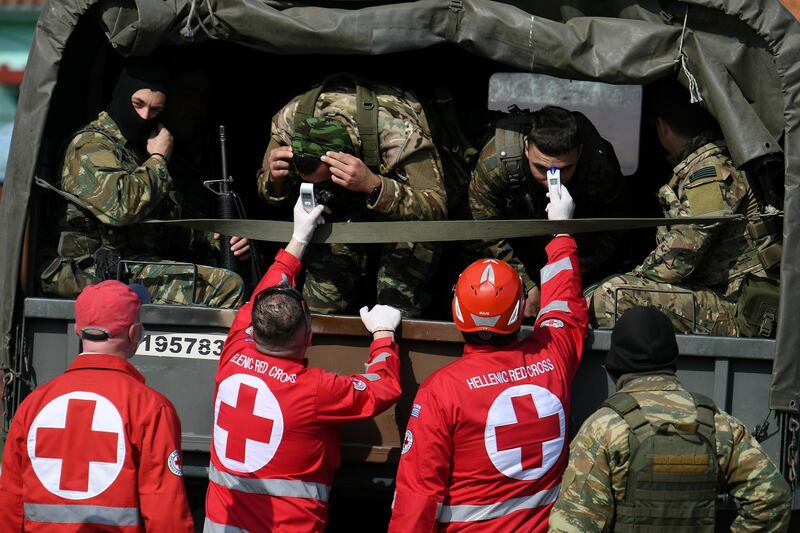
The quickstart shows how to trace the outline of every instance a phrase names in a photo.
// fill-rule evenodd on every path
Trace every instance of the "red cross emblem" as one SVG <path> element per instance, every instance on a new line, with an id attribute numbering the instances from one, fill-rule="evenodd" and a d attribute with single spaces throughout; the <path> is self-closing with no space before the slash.
<path id="1" fill-rule="evenodd" d="M 86 499 L 101 493 L 113 483 L 121 470 L 126 451 L 121 417 L 115 406 L 107 399 L 94 393 L 76 391 L 51 400 L 37 415 L 30 427 L 28 437 L 28 452 L 34 472 L 47 490 L 59 496 L 70 499 Z"/>
<path id="2" fill-rule="evenodd" d="M 248 374 L 235 374 L 226 378 L 219 384 L 215 406 L 214 448 L 218 462 L 227 469 L 237 472 L 255 472 L 267 464 L 275 454 L 281 441 L 283 433 L 283 418 L 280 406 L 276 398 L 265 382 L 258 377 Z"/>
<path id="3" fill-rule="evenodd" d="M 226 457 L 241 463 L 245 463 L 246 440 L 251 440 L 259 442 L 269 443 L 274 425 L 274 421 L 254 414 L 255 405 L 258 389 L 245 384 L 240 384 L 236 405 L 233 407 L 223 402 L 220 407 L 218 419 L 218 425 L 228 432 L 225 453 Z"/>
<path id="4" fill-rule="evenodd" d="M 485 434 L 485 446 L 490 459 L 498 471 L 509 477 L 524 480 L 540 479 L 555 464 L 563 452 L 565 433 L 565 413 L 559 398 L 546 388 L 531 384 L 512 386 L 501 392 L 494 401 L 488 412 Z"/>
<path id="5" fill-rule="evenodd" d="M 495 427 L 497 446 L 498 450 L 521 448 L 522 466 L 524 470 L 541 467 L 543 456 L 543 442 L 552 440 L 561 436 L 559 418 L 558 413 L 540 418 L 531 394 L 510 398 L 518 422 Z"/>
<path id="6" fill-rule="evenodd" d="M 91 430 L 97 402 L 92 400 L 69 399 L 67 407 L 65 428 L 39 428 L 36 440 L 36 456 L 40 458 L 62 459 L 62 465 L 59 489 L 86 492 L 89 484 L 89 463 L 94 462 L 115 463 L 117 459 L 117 447 L 118 434 L 113 432 Z"/>

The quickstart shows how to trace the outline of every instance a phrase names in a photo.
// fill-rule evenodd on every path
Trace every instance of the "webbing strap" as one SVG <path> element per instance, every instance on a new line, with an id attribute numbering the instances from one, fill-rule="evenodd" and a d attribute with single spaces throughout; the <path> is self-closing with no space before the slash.
<path id="1" fill-rule="evenodd" d="M 300 97 L 294 116 L 294 124 L 296 125 L 314 115 L 315 107 L 316 102 L 330 78 L 326 78 L 323 82 L 309 90 Z"/>
<path id="2" fill-rule="evenodd" d="M 714 443 L 715 429 L 714 418 L 716 407 L 714 403 L 710 398 L 698 393 L 690 392 L 695 405 L 697 412 L 698 432 L 707 438 L 709 442 Z"/>
<path id="3" fill-rule="evenodd" d="M 655 434 L 653 427 L 647 420 L 643 414 L 638 402 L 630 394 L 623 392 L 617 392 L 602 403 L 602 406 L 610 408 L 623 418 L 632 430 L 630 455 L 633 456 L 636 447 L 646 438 Z"/>
<path id="4" fill-rule="evenodd" d="M 579 233 L 693 224 L 709 224 L 742 220 L 743 214 L 711 217 L 688 217 L 675 219 L 657 218 L 613 219 L 581 219 L 553 221 L 533 219 L 511 220 L 464 220 L 340 223 L 324 224 L 318 227 L 312 239 L 314 243 L 355 243 L 438 242 L 472 240 L 493 240 L 503 238 L 517 238 L 552 235 L 562 233 L 574 234 Z M 292 236 L 293 222 L 241 219 L 226 220 L 220 219 L 188 219 L 166 220 L 151 219 L 140 223 L 174 225 L 202 231 L 245 237 L 250 239 L 273 242 L 288 242 Z M 40 178 L 36 178 L 37 185 L 52 191 L 69 201 L 91 212 L 95 210 L 78 197 L 55 187 Z"/>
<path id="5" fill-rule="evenodd" d="M 516 115 L 502 119 L 497 122 L 495 133 L 495 148 L 501 172 L 509 183 L 509 196 L 506 201 L 509 205 L 518 200 L 524 180 L 523 161 L 523 131 L 530 118 L 528 114 Z"/>
<path id="6" fill-rule="evenodd" d="M 361 153 L 364 163 L 374 172 L 379 172 L 380 162 L 379 140 L 378 133 L 378 104 L 377 99 L 373 91 L 356 80 L 356 104 L 357 108 L 356 117 L 356 121 L 361 141 Z"/>
<path id="7" fill-rule="evenodd" d="M 583 219 L 556 221 L 523 219 L 519 220 L 443 221 L 375 222 L 325 224 L 318 227 L 312 239 L 314 243 L 357 243 L 438 242 L 545 236 L 563 233 L 569 234 L 655 227 L 669 225 L 708 224 L 737 220 L 739 215 L 720 217 L 699 217 L 676 219 L 645 218 L 637 219 Z M 177 220 L 148 220 L 141 223 L 176 225 L 204 231 L 233 235 L 271 242 L 288 242 L 292 234 L 292 222 L 256 220 L 181 219 Z"/>

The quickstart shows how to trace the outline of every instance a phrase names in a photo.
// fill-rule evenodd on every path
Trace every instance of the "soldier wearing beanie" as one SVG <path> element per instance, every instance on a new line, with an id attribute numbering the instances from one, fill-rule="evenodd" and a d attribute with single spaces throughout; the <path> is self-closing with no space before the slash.
<path id="1" fill-rule="evenodd" d="M 717 408 L 709 398 L 686 390 L 676 376 L 678 349 L 672 321 L 655 307 L 634 307 L 623 314 L 615 325 L 605 366 L 610 376 L 616 381 L 617 391 L 583 425 L 570 446 L 569 464 L 562 479 L 560 494 L 550 516 L 549 529 L 556 532 L 632 531 L 655 530 L 713 532 L 715 527 L 715 501 L 718 493 L 728 493 L 737 503 L 737 516 L 731 527 L 731 531 L 787 531 L 789 524 L 791 499 L 789 487 L 776 467 L 741 421 Z"/>
<path id="2" fill-rule="evenodd" d="M 447 218 L 446 199 L 439 156 L 433 144 L 429 127 L 421 106 L 414 95 L 406 91 L 341 74 L 330 77 L 321 85 L 293 99 L 273 117 L 269 144 L 257 177 L 259 194 L 268 204 L 288 207 L 296 201 L 301 181 L 314 183 L 317 202 L 325 205 L 325 221 L 332 222 L 435 220 Z M 418 317 L 429 300 L 424 291 L 438 261 L 440 247 L 431 243 L 398 243 L 381 246 L 312 244 L 309 248 L 303 296 L 311 311 L 324 314 L 354 311 L 361 303 L 369 253 L 380 254 L 376 286 L 377 303 L 395 306 L 407 317 Z"/>

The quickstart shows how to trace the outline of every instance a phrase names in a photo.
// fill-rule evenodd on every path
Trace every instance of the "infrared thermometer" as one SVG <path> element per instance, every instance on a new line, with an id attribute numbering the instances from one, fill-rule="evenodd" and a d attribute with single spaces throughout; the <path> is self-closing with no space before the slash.
<path id="1" fill-rule="evenodd" d="M 313 183 L 307 183 L 303 182 L 300 187 L 300 196 L 303 207 L 306 212 L 311 212 L 317 205 L 314 192 L 314 187 Z"/>
<path id="2" fill-rule="evenodd" d="M 560 170 L 556 167 L 551 167 L 547 172 L 547 181 L 548 191 L 550 195 L 550 200 L 552 201 L 560 199 L 560 189 L 561 185 L 560 174 Z"/>

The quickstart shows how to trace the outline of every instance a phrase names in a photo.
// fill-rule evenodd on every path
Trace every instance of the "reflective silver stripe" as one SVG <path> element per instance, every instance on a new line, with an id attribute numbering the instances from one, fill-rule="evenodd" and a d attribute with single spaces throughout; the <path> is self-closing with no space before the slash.
<path id="1" fill-rule="evenodd" d="M 365 363 L 365 371 L 369 371 L 369 368 L 374 365 L 386 361 L 392 355 L 388 352 L 383 352 L 376 356 L 370 363 Z"/>
<path id="2" fill-rule="evenodd" d="M 475 315 L 470 313 L 471 318 L 476 326 L 483 326 L 494 327 L 497 323 L 499 321 L 500 315 L 489 317 L 483 317 Z"/>
<path id="3" fill-rule="evenodd" d="M 513 499 L 498 503 L 481 505 L 442 505 L 438 519 L 441 523 L 457 522 L 471 522 L 499 518 L 519 510 L 532 509 L 555 502 L 558 496 L 560 484 L 532 495 Z"/>
<path id="4" fill-rule="evenodd" d="M 563 271 L 570 270 L 573 268 L 569 257 L 565 257 L 555 262 L 545 265 L 540 272 L 540 284 L 542 285 L 549 281 L 559 273 Z"/>
<path id="5" fill-rule="evenodd" d="M 139 509 L 135 507 L 113 507 L 90 505 L 56 504 L 38 504 L 24 503 L 24 517 L 27 521 L 47 523 L 76 524 L 80 523 L 117 526 L 136 526 L 142 523 Z"/>
<path id="6" fill-rule="evenodd" d="M 369 373 L 365 374 L 356 374 L 366 379 L 371 382 L 376 381 L 381 379 L 381 375 L 374 373 Z"/>
<path id="7" fill-rule="evenodd" d="M 204 523 L 203 533 L 249 533 L 249 530 L 244 529 L 233 526 L 222 524 L 217 523 L 212 521 L 206 517 Z"/>
<path id="8" fill-rule="evenodd" d="M 325 502 L 329 500 L 330 487 L 320 483 L 308 482 L 297 480 L 271 479 L 247 478 L 220 471 L 210 464 L 209 471 L 209 480 L 224 487 L 242 492 L 254 494 L 262 494 L 276 496 L 316 499 Z"/>
<path id="9" fill-rule="evenodd" d="M 540 311 L 537 316 L 537 320 L 542 316 L 547 313 L 553 311 L 560 311 L 568 313 L 571 313 L 569 306 L 567 301 L 560 300 L 556 300 L 551 302 L 543 308 Z"/>

